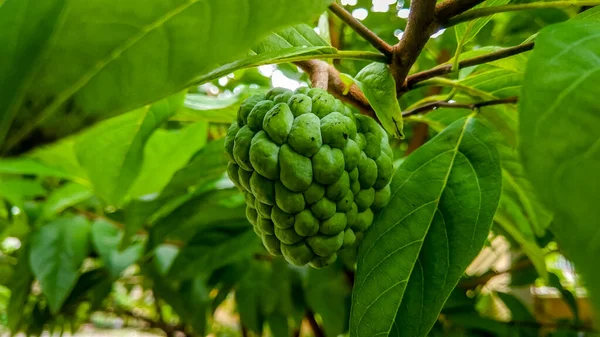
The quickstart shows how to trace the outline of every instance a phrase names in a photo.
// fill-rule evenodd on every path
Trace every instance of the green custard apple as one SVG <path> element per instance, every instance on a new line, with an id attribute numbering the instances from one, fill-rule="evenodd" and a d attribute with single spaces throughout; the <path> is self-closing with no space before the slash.
<path id="1" fill-rule="evenodd" d="M 264 94 L 254 95 L 243 102 L 238 112 L 237 121 L 232 124 L 225 139 L 225 150 L 230 161 L 227 170 L 230 179 L 245 195 L 247 207 L 246 215 L 268 251 L 274 255 L 283 255 L 288 262 L 297 265 L 309 264 L 317 269 L 334 263 L 340 250 L 354 245 L 357 237 L 362 237 L 373 221 L 374 213 L 386 206 L 391 196 L 389 183 L 393 174 L 393 158 L 387 135 L 380 125 L 369 117 L 355 114 L 341 102 L 322 89 L 299 88 L 296 92 L 280 88 L 275 88 Z"/>

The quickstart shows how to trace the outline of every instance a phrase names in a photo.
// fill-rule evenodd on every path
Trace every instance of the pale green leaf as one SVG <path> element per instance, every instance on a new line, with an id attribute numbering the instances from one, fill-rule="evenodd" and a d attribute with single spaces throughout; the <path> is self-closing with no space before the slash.
<path id="1" fill-rule="evenodd" d="M 184 95 L 181 93 L 158 102 L 149 107 L 145 107 L 99 123 L 78 137 L 75 146 L 75 150 L 79 162 L 86 172 L 94 188 L 95 193 L 103 198 L 109 203 L 118 206 L 123 200 L 138 174 L 142 166 L 144 146 L 154 131 L 176 111 L 183 100 Z"/>
<path id="2" fill-rule="evenodd" d="M 111 115 L 132 110 L 158 99 L 174 94 L 191 85 L 223 59 L 231 59 L 249 49 L 269 32 L 282 27 L 310 20 L 326 9 L 331 0 L 278 0 L 274 1 L 250 0 L 243 2 L 236 0 L 176 0 L 168 2 L 161 0 L 141 1 L 94 0 L 69 2 L 62 7 L 63 1 L 49 1 L 42 6 L 31 6 L 28 1 L 10 0 L 0 10 L 0 20 L 3 24 L 0 36 L 1 45 L 10 47 L 6 53 L 12 57 L 3 58 L 0 68 L 0 83 L 7 83 L 10 90 L 2 90 L 1 111 L 12 111 L 11 115 L 28 112 L 34 119 L 13 132 L 10 145 L 14 144 L 35 127 L 36 123 L 52 115 L 75 112 L 93 116 Z M 25 45 L 14 42 L 23 30 Z M 26 112 L 22 101 L 30 101 L 30 110 Z M 10 124 L 11 118 L 2 118 Z"/>
<path id="3" fill-rule="evenodd" d="M 62 186 L 52 191 L 52 192 L 46 201 L 43 206 L 42 215 L 45 218 L 51 217 L 52 215 L 57 214 L 68 208 L 86 200 L 93 196 L 92 192 L 89 188 L 73 182 L 69 182 Z"/>
<path id="4" fill-rule="evenodd" d="M 31 157 L 41 162 L 45 165 L 51 168 L 62 172 L 66 172 L 68 179 L 72 180 L 86 186 L 91 186 L 86 172 L 80 164 L 75 153 L 75 137 L 69 137 L 50 145 L 39 147 L 30 154 Z"/>
<path id="5" fill-rule="evenodd" d="M 156 130 L 147 143 L 144 150 L 144 157 L 142 167 L 138 176 L 129 193 L 133 197 L 140 197 L 151 194 L 158 193 L 166 186 L 176 171 L 183 167 L 197 151 L 205 145 L 207 140 L 208 124 L 204 122 L 199 122 L 185 127 L 179 130 Z"/>
<path id="6" fill-rule="evenodd" d="M 19 178 L 7 179 L 0 179 L 0 196 L 17 206 L 22 207 L 25 200 L 32 199 L 36 197 L 44 196 L 48 193 L 43 187 L 40 181 Z"/>
<path id="7" fill-rule="evenodd" d="M 66 216 L 58 219 L 43 226 L 32 235 L 29 260 L 31 269 L 39 282 L 43 293 L 47 299 L 51 311 L 55 313 L 59 311 L 63 303 L 75 285 L 79 276 L 80 265 L 88 254 L 89 243 L 90 223 L 82 216 Z"/>
<path id="8" fill-rule="evenodd" d="M 524 168 L 542 200 L 556 214 L 551 228 L 567 257 L 573 261 L 585 280 L 593 305 L 600 311 L 600 273 L 595 260 L 589 257 L 600 255 L 600 210 L 596 201 L 600 200 L 600 181 L 597 177 L 600 167 L 600 115 L 597 86 L 600 79 L 600 27 L 594 20 L 582 20 L 553 25 L 542 30 L 536 40 L 536 46 L 530 58 L 525 75 L 520 106 L 520 148 Z"/>
<path id="9" fill-rule="evenodd" d="M 355 285 L 353 294 L 350 332 L 353 337 L 382 335 L 419 337 L 426 336 L 436 320 L 446 300 L 473 259 L 481 249 L 488 235 L 493 216 L 497 208 L 501 192 L 501 173 L 500 164 L 493 136 L 482 123 L 470 116 L 458 120 L 406 158 L 397 171 L 391 183 L 392 195 L 389 205 L 380 213 L 367 233 L 360 247 Z"/>
<path id="10" fill-rule="evenodd" d="M 355 77 L 355 81 L 364 93 L 385 130 L 391 135 L 397 138 L 403 138 L 403 121 L 400 106 L 396 94 L 396 84 L 390 71 L 388 66 L 385 64 L 374 62 L 362 69 Z"/>
<path id="11" fill-rule="evenodd" d="M 113 224 L 103 219 L 97 219 L 92 225 L 91 231 L 92 241 L 104 264 L 114 278 L 118 278 L 125 269 L 134 263 L 141 257 L 144 248 L 143 244 L 139 242 L 133 244 L 122 251 L 119 250 L 119 245 L 123 236 L 123 231 Z"/>

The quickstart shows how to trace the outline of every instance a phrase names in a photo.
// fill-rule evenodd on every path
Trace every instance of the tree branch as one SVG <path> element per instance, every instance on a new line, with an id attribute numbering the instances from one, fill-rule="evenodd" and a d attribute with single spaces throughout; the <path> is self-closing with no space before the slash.
<path id="1" fill-rule="evenodd" d="M 392 74 L 397 84 L 404 83 L 406 77 L 423 48 L 436 28 L 436 0 L 414 0 L 411 4 L 411 8 L 406 29 L 399 43 L 394 46 L 391 67 Z M 397 85 L 400 94 L 401 85 Z"/>
<path id="2" fill-rule="evenodd" d="M 482 64 L 516 55 L 533 49 L 535 43 L 531 42 L 512 47 L 502 49 L 495 52 L 464 60 L 459 63 L 459 69 L 471 66 Z M 411 75 L 407 77 L 403 87 L 404 92 L 410 90 L 416 83 L 438 76 L 448 74 L 452 72 L 452 64 L 445 64 L 440 66 Z"/>
<path id="3" fill-rule="evenodd" d="M 441 107 L 456 108 L 461 108 L 473 110 L 483 107 L 487 106 L 505 104 L 514 104 L 518 102 L 518 97 L 509 97 L 507 98 L 499 99 L 479 102 L 467 104 L 463 103 L 452 103 L 445 101 L 436 101 L 428 103 L 410 110 L 405 111 L 402 113 L 403 117 L 406 117 L 434 110 Z"/>
<path id="4" fill-rule="evenodd" d="M 352 28 L 356 32 L 373 46 L 389 58 L 392 54 L 392 47 L 386 42 L 355 18 L 339 4 L 333 2 L 329 9 L 338 17 Z"/>
<path id="5" fill-rule="evenodd" d="M 356 107 L 363 114 L 378 120 L 366 97 L 355 83 L 352 84 L 346 94 L 346 84 L 341 80 L 339 71 L 334 67 L 328 64 L 327 62 L 319 60 L 308 60 L 294 63 L 309 75 L 314 87 L 316 80 L 319 85 L 327 74 L 327 86 L 324 87 L 337 98 Z"/>
<path id="6" fill-rule="evenodd" d="M 516 11 L 531 9 L 556 8 L 578 7 L 583 6 L 591 6 L 600 5 L 600 1 L 597 0 L 593 1 L 560 1 L 538 2 L 497 6 L 488 7 L 473 9 L 458 15 L 443 22 L 440 23 L 445 27 L 450 27 L 463 22 L 473 20 L 477 18 L 493 15 L 497 13 Z"/>

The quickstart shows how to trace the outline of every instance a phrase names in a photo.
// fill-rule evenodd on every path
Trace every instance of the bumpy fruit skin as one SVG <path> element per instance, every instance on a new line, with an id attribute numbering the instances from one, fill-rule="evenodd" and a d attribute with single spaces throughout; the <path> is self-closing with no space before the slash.
<path id="1" fill-rule="evenodd" d="M 389 184 L 393 173 L 393 158 L 387 135 L 375 121 L 368 117 L 355 114 L 340 101 L 321 89 L 300 88 L 294 92 L 281 88 L 275 88 L 264 94 L 251 96 L 241 105 L 236 122 L 231 125 L 225 140 L 225 149 L 230 161 L 227 172 L 234 184 L 244 193 L 247 206 L 246 215 L 269 253 L 283 256 L 289 263 L 322 268 L 331 264 L 348 249 L 355 249 L 359 240 L 372 223 L 375 213 L 386 206 L 391 196 Z"/>

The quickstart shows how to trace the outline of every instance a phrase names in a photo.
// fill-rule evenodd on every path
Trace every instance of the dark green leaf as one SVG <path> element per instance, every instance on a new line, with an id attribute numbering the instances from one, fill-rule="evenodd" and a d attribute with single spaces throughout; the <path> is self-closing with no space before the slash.
<path id="1" fill-rule="evenodd" d="M 371 63 L 360 71 L 355 77 L 355 81 L 364 93 L 385 130 L 391 135 L 397 138 L 403 138 L 403 122 L 402 115 L 396 92 L 396 84 L 387 64 L 377 63 Z"/>
<path id="2" fill-rule="evenodd" d="M 260 240 L 253 230 L 249 229 L 240 233 L 228 233 L 214 232 L 210 233 L 202 232 L 198 234 L 184 247 L 180 251 L 169 271 L 169 276 L 184 279 L 193 277 L 197 275 L 209 275 L 209 273 L 218 268 L 241 259 L 247 258 L 261 249 Z"/>
<path id="3" fill-rule="evenodd" d="M 313 312 L 318 313 L 322 318 L 326 336 L 337 336 L 342 334 L 348 330 L 349 322 L 349 313 L 348 300 L 351 294 L 351 289 L 345 276 L 342 270 L 333 267 L 322 269 L 309 269 L 307 274 L 304 294 L 305 292 L 306 302 Z"/>
<path id="4" fill-rule="evenodd" d="M 600 209 L 593 200 L 600 200 L 600 180 L 596 178 L 600 168 L 600 110 L 598 104 L 597 84 L 600 80 L 600 46 L 596 37 L 600 35 L 600 26 L 593 20 L 580 20 L 550 26 L 542 30 L 536 40 L 536 45 L 527 67 L 520 106 L 520 148 L 525 169 L 543 202 L 556 214 L 551 227 L 567 257 L 573 261 L 586 282 L 593 304 L 600 311 L 600 271 L 591 256 L 600 256 L 600 229 L 597 225 L 600 220 Z"/>
<path id="5" fill-rule="evenodd" d="M 21 93 L 27 89 L 33 82 L 35 71 L 39 69 L 41 65 L 40 59 L 47 55 L 46 50 L 58 27 L 62 11 L 68 1 L 62 0 L 49 0 L 32 6 L 28 1 L 8 0 L 0 7 L 0 43 L 3 47 L 3 55 L 0 63 L 0 144 L 4 144 L 5 138 L 15 117 L 19 112 L 19 107 L 25 99 Z"/>
<path id="6" fill-rule="evenodd" d="M 26 315 L 25 308 L 27 304 L 32 284 L 34 280 L 29 264 L 29 246 L 26 242 L 21 249 L 12 279 L 9 285 L 11 292 L 11 296 L 6 310 L 7 314 L 8 328 L 11 332 L 16 332 L 21 326 L 23 320 L 23 316 Z"/>
<path id="7" fill-rule="evenodd" d="M 273 337 L 290 337 L 290 331 L 287 316 L 280 313 L 275 313 L 268 316 L 266 319 Z"/>
<path id="8" fill-rule="evenodd" d="M 30 257 L 29 261 L 33 272 L 40 283 L 43 293 L 46 297 L 50 308 L 53 313 L 58 312 L 66 298 L 73 288 L 79 276 L 79 267 L 88 254 L 90 225 L 84 217 L 78 216 L 65 216 L 43 226 L 32 235 Z"/>
<path id="9" fill-rule="evenodd" d="M 394 336 L 425 336 L 433 325 L 446 300 L 469 264 L 479 251 L 487 237 L 499 201 L 501 190 L 501 174 L 499 160 L 493 137 L 482 123 L 470 116 L 455 122 L 404 160 L 391 183 L 392 197 L 389 204 L 377 217 L 360 247 L 350 326 L 351 335 L 356 337 L 383 334 Z"/>
<path id="10" fill-rule="evenodd" d="M 141 168 L 145 144 L 155 130 L 165 121 L 174 114 L 183 101 L 184 94 L 180 93 L 151 105 L 102 122 L 79 136 L 75 145 L 75 150 L 79 162 L 86 171 L 94 187 L 95 193 L 103 198 L 109 203 L 117 206 L 122 202 Z"/>
<path id="11" fill-rule="evenodd" d="M 97 219 L 92 225 L 91 233 L 92 235 L 92 241 L 96 249 L 113 278 L 118 278 L 123 271 L 138 260 L 142 255 L 144 247 L 142 243 L 135 243 L 122 251 L 119 250 L 119 245 L 123 236 L 123 231 L 113 224 L 103 219 Z"/>
<path id="12" fill-rule="evenodd" d="M 306 21 L 318 15 L 332 1 L 328 0 L 282 0 L 274 1 L 251 0 L 242 4 L 236 0 L 179 0 L 167 3 L 159 0 L 122 2 L 114 0 L 99 0 L 71 3 L 67 11 L 60 1 L 50 1 L 44 6 L 31 7 L 25 2 L 11 0 L 0 8 L 0 16 L 2 23 L 2 45 L 15 46 L 9 50 L 10 57 L 0 65 L 0 83 L 9 83 L 2 101 L 2 111 L 24 112 L 21 101 L 31 101 L 31 114 L 38 119 L 62 113 L 79 113 L 95 116 L 119 113 L 132 110 L 157 99 L 171 95 L 189 86 L 223 59 L 229 59 L 247 50 L 267 33 L 281 27 Z M 20 136 L 35 127 L 35 122 L 31 121 L 13 135 L 13 142 L 19 141 Z M 14 42 L 24 29 L 25 46 Z M 27 26 L 32 22 L 43 24 Z M 36 58 L 42 55 L 43 63 Z M 102 93 L 102 99 L 98 99 L 98 93 Z"/>
<path id="13" fill-rule="evenodd" d="M 266 297 L 265 295 L 271 294 L 272 289 L 269 281 L 269 277 L 272 271 L 269 263 L 262 261 L 252 261 L 250 270 L 242 277 L 239 285 L 236 291 L 235 296 L 237 307 L 240 317 L 241 324 L 254 332 L 261 333 L 263 328 L 263 324 L 265 319 L 261 309 L 261 305 L 262 299 Z"/>

